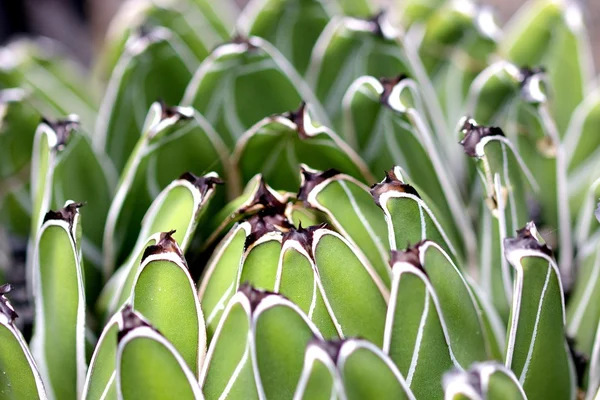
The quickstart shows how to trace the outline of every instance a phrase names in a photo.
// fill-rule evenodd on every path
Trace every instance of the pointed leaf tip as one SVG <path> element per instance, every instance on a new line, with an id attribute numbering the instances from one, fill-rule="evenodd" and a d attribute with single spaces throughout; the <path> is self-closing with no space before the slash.
<path id="1" fill-rule="evenodd" d="M 44 215 L 43 224 L 50 220 L 60 220 L 64 221 L 68 223 L 69 227 L 72 227 L 74 220 L 79 208 L 83 207 L 86 203 L 76 202 L 72 202 L 57 211 L 50 210 Z"/>
<path id="2" fill-rule="evenodd" d="M 384 77 L 379 79 L 380 82 L 383 88 L 383 92 L 381 94 L 380 98 L 380 102 L 384 105 L 390 107 L 389 101 L 390 97 L 395 86 L 399 84 L 402 81 L 409 77 L 405 74 L 401 74 L 393 78 L 388 78 Z"/>
<path id="3" fill-rule="evenodd" d="M 309 136 L 306 131 L 306 120 L 307 106 L 306 102 L 302 101 L 298 109 L 294 111 L 290 111 L 286 113 L 282 114 L 283 117 L 288 119 L 296 125 L 296 129 L 298 134 L 301 139 L 307 139 Z"/>
<path id="4" fill-rule="evenodd" d="M 317 186 L 324 181 L 333 177 L 341 173 L 338 170 L 331 168 L 322 172 L 310 169 L 305 166 L 301 166 L 301 185 L 297 197 L 300 200 L 307 203 L 310 192 Z"/>
<path id="5" fill-rule="evenodd" d="M 542 243 L 536 238 L 537 229 L 534 223 L 530 220 L 525 226 L 517 231 L 517 236 L 512 238 L 504 238 L 504 249 L 505 255 L 517 250 L 531 250 L 538 251 L 550 257 L 553 255 L 551 248 L 544 243 Z"/>
<path id="6" fill-rule="evenodd" d="M 9 323 L 12 323 L 18 316 L 12 305 L 8 299 L 5 295 L 11 291 L 13 286 L 7 283 L 0 286 L 0 313 L 4 315 L 8 320 Z"/>
<path id="7" fill-rule="evenodd" d="M 208 175 L 199 177 L 190 172 L 185 172 L 178 178 L 182 180 L 186 180 L 199 189 L 200 192 L 204 197 L 208 191 L 214 189 L 216 185 L 221 185 L 225 183 L 224 181 L 217 176 L 212 176 Z"/>
<path id="8" fill-rule="evenodd" d="M 53 121 L 43 117 L 41 122 L 47 125 L 55 132 L 57 140 L 54 149 L 62 151 L 69 141 L 72 132 L 79 127 L 80 124 L 78 115 L 70 115 L 65 118 Z"/>
<path id="9" fill-rule="evenodd" d="M 260 176 L 257 189 L 253 198 L 248 205 L 239 211 L 243 213 L 252 211 L 256 209 L 262 209 L 271 210 L 276 213 L 283 214 L 286 206 L 283 202 L 279 200 L 272 189 L 267 185 L 262 176 Z"/>
<path id="10" fill-rule="evenodd" d="M 424 268 L 421 262 L 420 255 L 420 247 L 428 241 L 424 240 L 419 242 L 412 246 L 408 245 L 407 249 L 400 251 L 391 251 L 391 255 L 389 263 L 392 268 L 397 263 L 407 263 L 413 266 L 423 272 L 427 277 L 427 273 Z"/>
<path id="11" fill-rule="evenodd" d="M 317 337 L 313 337 L 309 342 L 307 347 L 316 347 L 322 350 L 336 363 L 338 359 L 342 348 L 347 339 L 333 339 L 327 340 L 321 339 Z"/>
<path id="12" fill-rule="evenodd" d="M 141 260 L 142 264 L 146 258 L 150 256 L 155 255 L 169 253 L 175 253 L 181 260 L 185 260 L 183 253 L 176 241 L 172 236 L 176 231 L 172 230 L 170 231 L 161 233 L 159 239 L 158 243 L 147 247 L 144 252 Z"/>
<path id="13" fill-rule="evenodd" d="M 314 225 L 304 229 L 301 225 L 297 228 L 291 228 L 288 232 L 284 233 L 282 241 L 282 245 L 288 241 L 294 241 L 298 243 L 314 261 L 314 255 L 312 251 L 312 247 L 314 232 L 320 229 L 326 228 L 326 224 L 324 223 L 318 225 Z"/>
<path id="14" fill-rule="evenodd" d="M 250 38 L 238 32 L 235 35 L 229 42 L 224 43 L 224 45 L 231 44 L 233 44 L 242 45 L 246 47 L 246 51 L 253 51 L 258 49 L 258 46 L 250 40 Z"/>
<path id="15" fill-rule="evenodd" d="M 128 304 L 123 309 L 121 312 L 122 325 L 119 327 L 118 338 L 118 343 L 128 334 L 138 328 L 147 327 L 159 333 L 157 329 L 152 326 L 149 322 L 144 319 L 142 315 L 135 311 L 132 306 Z"/>
<path id="16" fill-rule="evenodd" d="M 265 290 L 255 288 L 247 282 L 244 282 L 237 291 L 240 292 L 248 299 L 250 305 L 251 313 L 257 308 L 261 301 L 270 296 L 284 297 L 276 293 Z"/>
<path id="17" fill-rule="evenodd" d="M 463 117 L 463 123 L 460 130 L 464 135 L 464 136 L 460 143 L 463 147 L 464 152 L 469 156 L 478 158 L 483 156 L 477 150 L 478 145 L 484 137 L 497 136 L 505 136 L 501 128 L 497 127 L 487 127 L 478 125 L 476 121 L 469 117 Z"/>
<path id="18" fill-rule="evenodd" d="M 187 120 L 193 118 L 193 111 L 188 107 L 168 106 L 163 99 L 159 99 L 158 101 L 160 105 L 161 109 L 161 120 L 174 117 L 178 120 Z"/>
<path id="19" fill-rule="evenodd" d="M 541 89 L 540 84 L 545 78 L 545 69 L 542 67 L 528 68 L 530 67 L 522 67 L 519 71 L 519 84 L 521 91 L 521 96 L 527 101 L 536 103 L 540 103 L 546 101 L 546 96 Z"/>
<path id="20" fill-rule="evenodd" d="M 286 232 L 293 227 L 293 226 L 282 213 L 280 213 L 275 209 L 271 209 L 267 208 L 252 216 L 246 221 L 250 226 L 250 232 L 247 236 L 245 241 L 244 248 L 246 250 L 261 237 L 271 232 Z"/>
<path id="21" fill-rule="evenodd" d="M 377 13 L 370 18 L 366 20 L 370 25 L 370 31 L 375 35 L 385 40 L 390 40 L 394 39 L 395 34 L 394 33 L 389 25 L 389 23 L 387 20 L 387 15 L 386 11 L 382 9 Z"/>
<path id="22" fill-rule="evenodd" d="M 384 180 L 379 183 L 375 184 L 371 187 L 370 192 L 374 199 L 377 205 L 381 207 L 380 198 L 382 194 L 392 191 L 411 194 L 419 198 L 421 197 L 414 187 L 408 184 L 403 182 L 401 178 L 396 171 L 396 167 L 386 172 Z"/>

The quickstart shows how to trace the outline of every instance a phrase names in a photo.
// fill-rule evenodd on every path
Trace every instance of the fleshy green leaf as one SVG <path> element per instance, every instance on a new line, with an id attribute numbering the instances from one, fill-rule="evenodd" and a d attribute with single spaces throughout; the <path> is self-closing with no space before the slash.
<path id="1" fill-rule="evenodd" d="M 371 187 L 371 193 L 377 205 L 383 209 L 388 229 L 388 238 L 391 250 L 400 250 L 423 240 L 428 239 L 435 242 L 454 258 L 458 257 L 457 253 L 440 222 L 438 216 L 434 214 L 431 203 L 427 204 L 421 197 L 415 188 L 404 181 L 401 167 L 395 167 L 386 174 L 386 178 L 380 183 Z"/>
<path id="2" fill-rule="evenodd" d="M 86 400 L 101 400 L 99 399 L 113 400 L 117 400 L 116 381 L 116 362 L 118 333 L 124 327 L 124 316 L 131 312 L 131 305 L 127 306 L 112 316 L 105 326 L 99 338 L 92 355 L 86 377 L 82 398 Z"/>
<path id="3" fill-rule="evenodd" d="M 206 349 L 206 330 L 202 312 L 194 283 L 188 271 L 188 267 L 182 252 L 172 236 L 173 232 L 166 232 L 155 245 L 147 247 L 142 258 L 132 290 L 131 299 L 134 309 L 144 315 L 152 325 L 159 329 L 162 334 L 174 347 L 185 361 L 196 377 L 200 370 Z"/>
<path id="4" fill-rule="evenodd" d="M 458 189 L 459 185 L 445 162 L 449 151 L 442 152 L 438 150 L 440 144 L 446 143 L 448 136 L 445 131 L 440 131 L 435 135 L 429 125 L 419 88 L 415 81 L 402 76 L 393 79 L 383 78 L 379 80 L 372 77 L 364 76 L 354 81 L 346 93 L 342 104 L 344 115 L 344 137 L 359 153 L 364 158 L 373 172 L 389 169 L 391 165 L 399 165 L 411 176 L 415 178 L 420 190 L 427 194 L 447 219 L 455 222 L 450 226 L 453 236 L 463 237 L 467 252 L 475 254 L 475 235 Z M 452 149 L 457 148 L 456 143 L 452 143 Z"/>
<path id="5" fill-rule="evenodd" d="M 170 226 L 140 235 L 139 226 L 146 210 L 165 188 L 176 178 L 186 171 L 191 171 L 199 174 L 213 170 L 220 174 L 225 170 L 230 171 L 218 137 L 202 117 L 189 108 L 183 107 L 169 107 L 155 102 L 148 113 L 142 135 L 129 158 L 127 165 L 121 176 L 106 222 L 103 242 L 104 270 L 107 275 L 119 264 L 123 261 L 140 236 L 143 242 L 149 235 L 157 232 L 170 230 L 176 226 Z"/>
<path id="6" fill-rule="evenodd" d="M 151 104 L 160 98 L 169 104 L 176 104 L 180 99 L 188 82 L 191 78 L 196 61 L 186 46 L 167 28 L 159 27 L 149 31 L 132 34 L 125 45 L 125 49 L 113 71 L 101 105 L 95 128 L 94 141 L 95 148 L 107 153 L 112 160 L 117 171 L 121 172 L 125 168 L 131 153 L 138 149 L 136 144 L 149 127 L 148 121 L 144 122 L 147 111 Z"/>
<path id="7" fill-rule="evenodd" d="M 350 339 L 342 342 L 337 351 L 336 363 L 343 382 L 345 391 L 348 399 L 353 400 L 372 398 L 414 399 L 415 398 L 402 375 L 393 363 L 378 347 L 367 341 L 358 339 Z"/>
<path id="8" fill-rule="evenodd" d="M 82 393 L 86 370 L 85 339 L 85 307 L 86 307 L 81 249 L 81 235 L 80 216 L 78 210 L 81 204 L 68 202 L 63 209 L 55 212 L 50 210 L 46 215 L 37 240 L 34 267 L 35 332 L 32 341 L 32 351 L 40 368 L 40 372 L 46 383 L 46 389 L 51 398 L 76 399 Z"/>
<path id="9" fill-rule="evenodd" d="M 576 380 L 573 364 L 566 341 L 564 325 L 565 321 L 563 291 L 559 271 L 550 249 L 538 239 L 537 229 L 533 223 L 529 223 L 526 227 L 518 231 L 518 237 L 505 239 L 504 249 L 506 257 L 515 270 L 515 282 L 512 308 L 507 340 L 506 365 L 511 368 L 521 383 L 528 398 L 535 399 L 540 398 L 571 399 L 575 397 Z"/>
<path id="10" fill-rule="evenodd" d="M 217 130 L 226 144 L 232 149 L 243 133 L 266 116 L 285 112 L 294 109 L 303 100 L 308 102 L 317 114 L 318 120 L 327 125 L 327 119 L 310 89 L 295 70 L 273 45 L 258 37 L 242 38 L 238 37 L 231 42 L 218 47 L 203 61 L 186 89 L 182 104 L 194 106 Z"/>
<path id="11" fill-rule="evenodd" d="M 454 370 L 445 374 L 443 380 L 445 400 L 478 400 L 482 399 L 495 400 L 523 400 L 528 399 L 514 373 L 502 365 L 494 362 L 474 363 L 468 370 Z"/>
<path id="12" fill-rule="evenodd" d="M 210 345 L 200 379 L 205 395 L 209 399 L 225 396 L 229 398 L 292 398 L 302 370 L 305 347 L 313 337 L 320 337 L 320 333 L 296 305 L 277 294 L 256 290 L 248 285 L 243 285 L 231 299 L 228 304 Z"/>
<path id="13" fill-rule="evenodd" d="M 547 68 L 550 87 L 550 108 L 555 119 L 559 135 L 564 135 L 573 111 L 584 98 L 593 75 L 592 53 L 583 22 L 582 10 L 578 4 L 567 2 L 559 2 L 548 0 L 530 0 L 512 19 L 507 25 L 505 35 L 501 45 L 501 52 L 518 65 L 528 66 L 543 65 Z"/>
<path id="14" fill-rule="evenodd" d="M 279 51 L 295 68 L 301 75 L 305 72 L 308 66 L 313 48 L 320 34 L 325 27 L 330 18 L 326 2 L 319 0 L 300 1 L 296 0 L 255 0 L 246 5 L 244 12 L 240 17 L 238 30 L 247 35 L 261 37 L 273 44 Z"/>
<path id="15" fill-rule="evenodd" d="M 242 180 L 246 182 L 259 173 L 276 189 L 294 191 L 300 185 L 298 171 L 301 163 L 305 163 L 311 167 L 319 169 L 335 168 L 364 182 L 373 180 L 368 168 L 350 147 L 344 142 L 332 131 L 324 126 L 315 126 L 304 103 L 298 111 L 265 118 L 244 134 L 237 143 L 233 157 L 241 172 Z M 269 155 L 265 160 L 265 154 Z"/>
<path id="16" fill-rule="evenodd" d="M 118 398 L 126 400 L 133 399 L 153 399 L 158 400 L 177 399 L 188 400 L 204 398 L 195 376 L 179 353 L 171 343 L 137 313 L 130 311 L 123 315 L 123 327 L 119 330 L 118 341 L 116 378 Z"/>
<path id="17" fill-rule="evenodd" d="M 84 76 L 84 68 L 73 61 L 69 56 L 69 51 L 59 43 L 48 38 L 39 38 L 35 39 L 17 39 L 1 49 L 0 84 L 3 88 L 20 87 L 28 91 L 32 96 L 31 103 L 40 113 L 49 118 L 63 118 L 66 114 L 74 113 L 80 116 L 82 123 L 86 129 L 91 131 L 96 118 L 98 83 Z"/>
<path id="18" fill-rule="evenodd" d="M 11 400 L 26 399 L 37 399 L 46 400 L 46 395 L 43 383 L 32 355 L 23 336 L 14 323 L 14 319 L 18 317 L 6 295 L 12 288 L 9 284 L 0 285 L 0 369 L 2 373 L 0 377 L 0 394 L 3 399 Z"/>
<path id="19" fill-rule="evenodd" d="M 348 175 L 342 174 L 335 170 L 331 169 L 321 172 L 310 169 L 306 166 L 301 166 L 302 183 L 298 198 L 310 206 L 324 213 L 332 224 L 354 247 L 357 253 L 362 254 L 363 262 L 370 264 L 384 283 L 389 287 L 390 275 L 388 264 L 389 243 L 387 239 L 387 228 L 383 214 L 373 201 L 367 186 Z"/>
<path id="20" fill-rule="evenodd" d="M 485 192 L 480 241 L 483 247 L 480 252 L 481 262 L 480 281 L 490 299 L 506 320 L 507 320 L 512 296 L 513 276 L 503 253 L 503 242 L 510 232 L 513 232 L 528 222 L 528 197 L 539 190 L 530 172 L 510 140 L 506 138 L 500 128 L 479 126 L 474 119 L 464 118 L 461 129 L 464 136 L 461 142 L 466 154 L 475 159 L 478 170 Z"/>
<path id="21" fill-rule="evenodd" d="M 167 232 L 174 229 L 172 237 L 180 244 L 180 248 L 185 252 L 190 244 L 200 219 L 214 193 L 215 185 L 220 181 L 214 172 L 203 177 L 197 177 L 190 173 L 186 173 L 166 187 L 159 195 L 148 209 L 142 221 L 142 225 L 135 245 L 128 258 L 118 271 L 113 275 L 112 280 L 118 282 L 114 284 L 109 283 L 106 287 L 114 289 L 109 304 L 109 315 L 116 311 L 130 296 L 133 285 L 146 247 L 158 244 L 162 239 L 160 232 Z M 113 284 L 117 288 L 112 288 Z"/>
<path id="22" fill-rule="evenodd" d="M 314 89 L 315 93 L 334 123 L 338 122 L 340 118 L 340 105 L 345 92 L 354 80 L 364 75 L 378 76 L 393 76 L 411 71 L 403 48 L 398 39 L 398 32 L 390 25 L 384 14 L 379 14 L 372 19 L 366 20 L 349 17 L 336 17 L 331 20 L 316 43 L 306 75 L 309 83 Z"/>

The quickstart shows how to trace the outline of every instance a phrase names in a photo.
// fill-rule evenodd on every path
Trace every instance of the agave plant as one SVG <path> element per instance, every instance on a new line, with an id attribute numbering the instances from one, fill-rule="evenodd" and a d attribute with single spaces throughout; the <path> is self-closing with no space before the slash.
<path id="1" fill-rule="evenodd" d="M 489 9 L 463 1 L 402 1 L 381 12 L 367 0 L 251 0 L 239 14 L 232 3 L 203 0 L 127 1 L 112 24 L 94 70 L 88 74 L 59 45 L 44 39 L 19 39 L 0 49 L 0 244 L 0 371 L 0 398 L 13 399 L 441 399 L 600 399 L 600 136 L 597 131 L 600 101 L 581 9 L 565 0 L 530 0 L 501 30 Z"/>

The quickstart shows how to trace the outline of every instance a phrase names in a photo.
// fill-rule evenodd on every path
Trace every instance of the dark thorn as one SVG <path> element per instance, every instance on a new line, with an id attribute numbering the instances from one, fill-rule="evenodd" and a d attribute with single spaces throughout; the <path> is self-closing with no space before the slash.
<path id="1" fill-rule="evenodd" d="M 333 361 L 336 365 L 342 347 L 347 340 L 345 339 L 340 339 L 324 340 L 317 337 L 314 337 L 309 341 L 308 346 L 314 346 L 319 348 L 323 350 Z"/>
<path id="2" fill-rule="evenodd" d="M 300 139 L 306 139 L 309 137 L 306 133 L 305 124 L 306 102 L 302 101 L 298 109 L 294 111 L 290 111 L 281 115 L 283 117 L 288 119 L 292 122 L 297 126 L 297 132 Z"/>
<path id="3" fill-rule="evenodd" d="M 372 25 L 370 29 L 373 34 L 385 40 L 389 40 L 391 38 L 386 37 L 384 34 L 381 23 L 386 14 L 385 10 L 381 9 L 377 14 L 366 20 Z"/>
<path id="4" fill-rule="evenodd" d="M 142 327 L 148 327 L 160 334 L 160 332 L 144 319 L 140 314 L 135 311 L 131 305 L 126 305 L 121 312 L 121 316 L 123 324 L 120 328 L 118 334 L 117 342 L 120 342 L 127 334 L 136 329 Z"/>
<path id="5" fill-rule="evenodd" d="M 403 73 L 393 78 L 380 78 L 379 80 L 383 87 L 383 91 L 380 97 L 380 102 L 384 105 L 389 106 L 389 98 L 395 86 L 399 84 L 402 80 L 407 79 L 407 75 Z"/>
<path id="6" fill-rule="evenodd" d="M 420 258 L 420 247 L 425 244 L 428 240 L 424 240 L 417 243 L 413 246 L 408 245 L 407 248 L 401 251 L 391 251 L 391 255 L 389 263 L 391 268 L 397 263 L 407 263 L 422 271 L 427 277 L 428 275 L 424 267 L 421 263 Z"/>
<path id="7" fill-rule="evenodd" d="M 161 233 L 157 244 L 148 246 L 144 251 L 141 261 L 142 264 L 146 258 L 150 256 L 168 253 L 175 253 L 185 264 L 185 258 L 175 239 L 172 238 L 172 235 L 177 231 L 172 230 L 170 231 Z"/>
<path id="8" fill-rule="evenodd" d="M 385 177 L 383 181 L 372 186 L 371 187 L 370 192 L 376 203 L 381 208 L 380 199 L 381 195 L 390 191 L 394 191 L 404 193 L 408 193 L 414 195 L 419 198 L 421 197 L 416 190 L 410 185 L 405 183 L 398 178 L 395 174 L 393 169 L 385 173 Z"/>
<path id="9" fill-rule="evenodd" d="M 464 133 L 464 136 L 460 143 L 463 147 L 465 153 L 471 157 L 477 157 L 476 147 L 484 137 L 493 136 L 505 136 L 502 130 L 498 127 L 487 127 L 478 125 L 469 117 L 465 117 L 465 121 L 460 130 Z"/>
<path id="10" fill-rule="evenodd" d="M 532 233 L 532 230 L 536 227 L 532 222 L 528 222 L 525 226 L 517 231 L 517 237 L 504 239 L 504 252 L 506 256 L 508 254 L 512 251 L 522 249 L 528 249 L 540 252 L 550 257 L 553 256 L 552 250 L 545 244 L 540 243 Z"/>
<path id="11" fill-rule="evenodd" d="M 83 207 L 87 203 L 78 202 L 80 203 L 71 203 L 68 205 L 57 211 L 49 210 L 45 215 L 43 221 L 45 223 L 50 220 L 61 220 L 67 222 L 69 227 L 69 232 L 72 232 L 73 224 L 79 208 Z"/>
<path id="12" fill-rule="evenodd" d="M 57 138 L 57 142 L 54 148 L 58 151 L 62 151 L 68 143 L 70 138 L 73 131 L 79 128 L 79 121 L 75 119 L 71 119 L 67 118 L 53 121 L 43 117 L 41 122 L 49 126 L 56 134 Z"/>
<path id="13" fill-rule="evenodd" d="M 258 47 L 250 42 L 249 38 L 243 35 L 238 32 L 239 33 L 236 33 L 234 37 L 228 42 L 225 44 L 239 44 L 244 45 L 246 46 L 246 50 L 250 52 L 258 49 Z"/>
<path id="14" fill-rule="evenodd" d="M 225 184 L 223 180 L 217 177 L 209 176 L 203 176 L 199 177 L 190 172 L 184 172 L 178 179 L 186 180 L 194 185 L 200 192 L 203 197 L 209 192 L 207 191 L 214 189 L 216 185 L 220 185 Z"/>
<path id="15" fill-rule="evenodd" d="M 166 118 L 176 117 L 180 120 L 188 120 L 192 118 L 191 116 L 184 114 L 180 112 L 178 107 L 174 106 L 168 106 L 162 98 L 160 98 L 156 101 L 158 101 L 161 107 L 161 120 L 168 119 Z"/>
<path id="16" fill-rule="evenodd" d="M 307 204 L 308 197 L 311 191 L 318 185 L 324 181 L 333 177 L 341 173 L 337 170 L 332 168 L 322 172 L 318 171 L 316 172 L 312 172 L 301 167 L 301 179 L 302 181 L 301 186 L 297 195 L 298 200 L 300 200 Z"/>
<path id="17" fill-rule="evenodd" d="M 250 304 L 251 312 L 255 310 L 262 300 L 269 296 L 273 295 L 276 296 L 281 296 L 273 292 L 255 288 L 249 283 L 245 281 L 240 287 L 237 292 L 242 292 L 248 299 Z"/>
<path id="18" fill-rule="evenodd" d="M 284 233 L 282 241 L 282 245 L 289 240 L 293 240 L 299 243 L 300 245 L 307 253 L 311 258 L 314 262 L 314 255 L 312 249 L 313 240 L 314 232 L 320 229 L 328 229 L 325 223 L 317 225 L 310 226 L 307 228 L 302 228 L 301 223 L 297 229 L 291 228 L 288 232 Z"/>
<path id="19" fill-rule="evenodd" d="M 251 229 L 250 233 L 247 235 L 244 246 L 244 251 L 246 250 L 254 243 L 263 236 L 271 232 L 285 232 L 294 227 L 283 214 L 279 213 L 275 210 L 267 208 L 252 216 L 246 220 L 250 225 Z"/>

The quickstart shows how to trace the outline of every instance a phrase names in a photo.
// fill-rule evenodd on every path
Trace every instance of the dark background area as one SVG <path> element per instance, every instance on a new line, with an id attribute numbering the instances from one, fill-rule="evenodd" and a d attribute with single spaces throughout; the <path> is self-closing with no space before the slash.
<path id="1" fill-rule="evenodd" d="M 31 34 L 47 36 L 61 42 L 72 52 L 74 56 L 88 66 L 91 62 L 95 51 L 101 44 L 110 20 L 120 5 L 125 0 L 0 0 L 0 43 L 4 43 L 15 35 Z M 594 51 L 595 64 L 600 66 L 600 0 L 580 0 L 576 2 L 582 5 Z M 485 0 L 480 2 L 495 7 L 498 22 L 501 26 L 525 1 L 523 0 Z M 380 0 L 379 4 L 384 4 L 399 0 Z M 248 0 L 231 0 L 241 5 Z"/>

